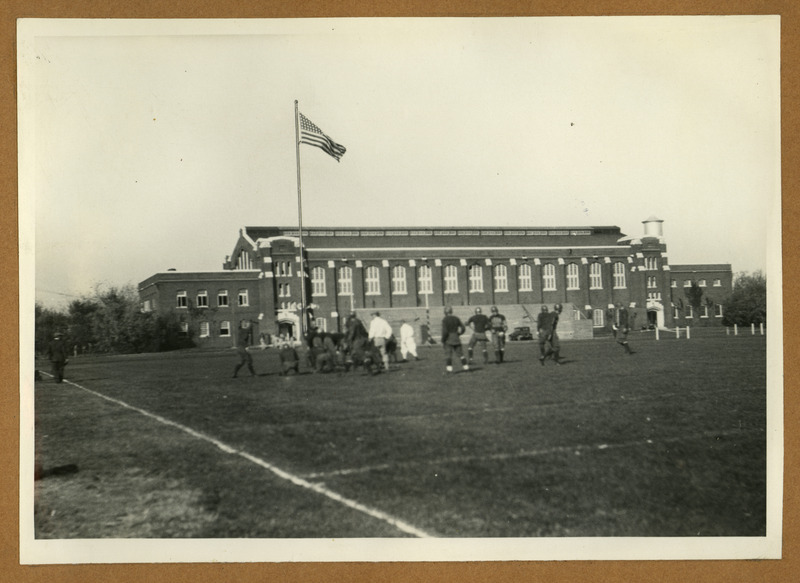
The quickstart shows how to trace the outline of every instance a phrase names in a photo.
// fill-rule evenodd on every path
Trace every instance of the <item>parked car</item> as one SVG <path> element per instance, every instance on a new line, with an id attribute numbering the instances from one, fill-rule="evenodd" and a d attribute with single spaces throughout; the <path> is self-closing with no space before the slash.
<path id="1" fill-rule="evenodd" d="M 533 338 L 530 327 L 515 327 L 513 331 L 508 335 L 509 340 L 515 341 L 518 340 L 532 340 Z"/>

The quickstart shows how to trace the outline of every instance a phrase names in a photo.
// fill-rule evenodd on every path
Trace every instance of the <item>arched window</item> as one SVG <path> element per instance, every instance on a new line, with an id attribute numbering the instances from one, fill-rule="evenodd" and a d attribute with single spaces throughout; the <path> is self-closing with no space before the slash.
<path id="1" fill-rule="evenodd" d="M 568 290 L 575 290 L 579 289 L 579 269 L 578 265 L 574 263 L 567 264 L 566 282 Z"/>
<path id="2" fill-rule="evenodd" d="M 447 265 L 444 270 L 444 293 L 458 293 L 458 278 L 457 267 L 453 265 Z"/>
<path id="3" fill-rule="evenodd" d="M 395 294 L 403 295 L 407 293 L 406 273 L 406 268 L 401 265 L 397 265 L 392 268 L 392 293 Z"/>
<path id="4" fill-rule="evenodd" d="M 469 291 L 479 293 L 484 291 L 483 289 L 482 266 L 475 264 L 469 267 Z"/>
<path id="5" fill-rule="evenodd" d="M 602 280 L 602 265 L 596 262 L 591 264 L 590 269 L 590 289 L 603 289 Z"/>
<path id="6" fill-rule="evenodd" d="M 339 267 L 338 273 L 339 289 L 339 295 L 352 295 L 353 291 L 352 278 L 352 268 L 348 266 Z"/>
<path id="7" fill-rule="evenodd" d="M 326 296 L 326 276 L 324 267 L 313 267 L 311 272 L 312 296 Z"/>
<path id="8" fill-rule="evenodd" d="M 624 263 L 620 262 L 616 262 L 613 267 L 614 281 L 614 289 L 622 289 L 626 288 L 626 267 Z"/>
<path id="9" fill-rule="evenodd" d="M 365 271 L 365 286 L 366 288 L 365 295 L 380 295 L 380 272 L 378 266 L 368 266 Z"/>
<path id="10" fill-rule="evenodd" d="M 508 292 L 508 277 L 507 266 L 503 264 L 500 264 L 495 267 L 494 272 L 494 288 L 495 292 Z"/>
<path id="11" fill-rule="evenodd" d="M 543 291 L 556 291 L 556 270 L 554 264 L 548 263 L 543 265 L 542 275 L 543 285 Z"/>
<path id="12" fill-rule="evenodd" d="M 532 270 L 529 264 L 526 263 L 519 266 L 519 273 L 518 277 L 519 281 L 519 285 L 518 287 L 519 291 L 532 291 Z"/>
<path id="13" fill-rule="evenodd" d="M 432 271 L 430 267 L 426 265 L 421 265 L 418 270 L 419 282 L 419 294 L 432 294 Z"/>

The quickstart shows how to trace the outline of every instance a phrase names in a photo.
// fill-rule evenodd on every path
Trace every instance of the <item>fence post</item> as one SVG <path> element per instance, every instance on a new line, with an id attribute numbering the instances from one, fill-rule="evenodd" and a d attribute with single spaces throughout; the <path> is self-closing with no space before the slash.
<path id="1" fill-rule="evenodd" d="M 675 330 L 676 334 L 676 339 L 679 339 L 680 337 L 680 327 L 678 326 L 677 325 Z"/>
<path id="2" fill-rule="evenodd" d="M 655 328 L 655 336 L 656 340 L 659 340 L 659 329 L 657 325 Z"/>
<path id="3" fill-rule="evenodd" d="M 687 324 L 686 331 L 686 338 L 689 339 L 690 339 L 690 328 Z"/>
<path id="4" fill-rule="evenodd" d="M 763 323 L 760 323 L 759 328 L 760 326 L 760 333 L 763 337 L 764 333 L 764 327 Z"/>
<path id="5" fill-rule="evenodd" d="M 738 325 L 736 324 L 734 324 L 734 335 L 737 336 L 738 334 Z"/>
<path id="6" fill-rule="evenodd" d="M 754 323 L 751 323 L 751 335 L 755 335 L 755 327 Z"/>

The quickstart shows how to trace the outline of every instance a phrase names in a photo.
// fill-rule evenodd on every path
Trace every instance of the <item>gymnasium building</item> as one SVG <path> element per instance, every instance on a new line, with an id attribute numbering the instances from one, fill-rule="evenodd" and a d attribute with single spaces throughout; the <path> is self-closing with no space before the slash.
<path id="1" fill-rule="evenodd" d="M 610 333 L 610 309 L 617 301 L 628 305 L 634 329 L 721 325 L 725 302 L 732 290 L 732 273 L 730 264 L 671 265 L 660 219 L 652 217 L 644 221 L 642 236 L 627 236 L 614 226 L 586 227 L 515 227 L 303 228 L 301 247 L 298 227 L 246 227 L 241 229 L 231 255 L 226 258 L 220 272 L 181 272 L 170 270 L 151 276 L 138 286 L 143 310 L 178 314 L 184 332 L 200 346 L 229 346 L 240 323 L 249 320 L 255 327 L 255 338 L 270 339 L 276 335 L 297 339 L 300 333 L 301 297 L 304 288 L 310 323 L 328 332 L 342 331 L 344 319 L 353 311 L 368 325 L 371 313 L 378 310 L 397 331 L 401 320 L 412 322 L 420 340 L 427 330 L 437 339 L 444 305 L 453 306 L 455 314 L 465 320 L 480 306 L 486 314 L 493 304 L 507 317 L 510 329 L 527 326 L 534 330 L 540 306 L 561 303 L 564 308 L 558 329 L 562 339 L 587 338 Z M 686 293 L 694 286 L 703 289 L 701 310 L 692 306 Z M 306 263 L 306 285 L 301 285 L 301 259 Z"/>

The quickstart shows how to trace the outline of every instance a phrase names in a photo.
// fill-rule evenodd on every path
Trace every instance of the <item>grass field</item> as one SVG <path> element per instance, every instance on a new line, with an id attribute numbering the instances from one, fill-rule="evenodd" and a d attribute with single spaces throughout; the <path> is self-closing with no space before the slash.
<path id="1" fill-rule="evenodd" d="M 67 367 L 67 382 L 57 385 L 48 375 L 35 386 L 36 459 L 45 476 L 35 482 L 35 530 L 37 538 L 176 537 L 226 538 L 231 537 L 302 538 L 391 537 L 764 536 L 766 528 L 766 347 L 764 337 L 723 335 L 656 341 L 645 333 L 630 336 L 635 355 L 627 356 L 611 339 L 563 342 L 564 366 L 538 364 L 535 343 L 510 343 L 505 364 L 445 376 L 441 347 L 422 347 L 419 360 L 374 377 L 360 373 L 279 376 L 275 350 L 254 351 L 257 377 L 230 378 L 237 359 L 234 350 L 73 359 Z"/>

